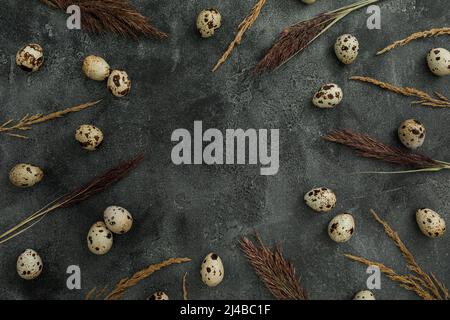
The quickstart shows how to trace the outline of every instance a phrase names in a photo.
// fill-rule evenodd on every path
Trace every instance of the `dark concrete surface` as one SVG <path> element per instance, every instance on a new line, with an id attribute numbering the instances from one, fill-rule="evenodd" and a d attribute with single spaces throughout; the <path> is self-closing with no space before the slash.
<path id="1" fill-rule="evenodd" d="M 417 118 L 429 129 L 422 151 L 437 159 L 450 161 L 448 136 L 449 111 L 409 106 L 410 99 L 347 80 L 350 75 L 368 75 L 400 85 L 410 86 L 449 95 L 449 78 L 434 77 L 426 67 L 425 56 L 430 47 L 449 47 L 448 36 L 418 41 L 380 57 L 373 57 L 376 51 L 392 41 L 419 30 L 448 25 L 449 13 L 446 0 L 386 0 L 381 3 L 382 30 L 366 29 L 367 14 L 362 10 L 349 16 L 289 63 L 274 73 L 251 79 L 246 73 L 266 51 L 282 27 L 352 2 L 318 0 L 315 5 L 305 6 L 300 0 L 268 1 L 258 20 L 226 64 L 216 74 L 209 71 L 233 37 L 236 27 L 251 8 L 254 1 L 218 0 L 178 1 L 134 0 L 135 6 L 171 37 L 162 43 L 149 39 L 131 40 L 109 35 L 101 36 L 66 29 L 64 13 L 51 10 L 36 0 L 6 0 L 0 11 L 0 119 L 18 118 L 28 113 L 45 113 L 98 98 L 105 98 L 100 106 L 34 127 L 27 142 L 0 135 L 0 227 L 5 230 L 45 204 L 125 159 L 143 151 L 146 161 L 128 177 L 105 192 L 73 208 L 56 211 L 24 234 L 0 247 L 0 299 L 80 299 L 93 287 L 109 286 L 149 264 L 174 256 L 190 256 L 193 262 L 160 271 L 127 292 L 126 299 L 144 299 L 157 290 L 164 290 L 174 299 L 181 299 L 181 277 L 187 271 L 191 299 L 267 299 L 271 296 L 250 268 L 237 245 L 239 237 L 258 231 L 268 244 L 280 243 L 296 267 L 303 284 L 312 299 L 348 299 L 365 287 L 365 268 L 344 258 L 342 254 L 347 252 L 381 261 L 403 273 L 407 270 L 400 254 L 368 212 L 372 207 L 395 228 L 421 265 L 450 285 L 449 234 L 440 239 L 429 239 L 421 234 L 415 222 L 415 210 L 420 207 L 432 207 L 450 222 L 449 173 L 398 175 L 354 175 L 358 171 L 400 169 L 391 165 L 359 158 L 345 148 L 322 141 L 320 137 L 332 129 L 349 128 L 368 133 L 387 143 L 400 145 L 395 133 L 399 123 L 408 118 Z M 172 131 L 178 128 L 192 129 L 194 120 L 202 120 L 205 128 L 280 128 L 280 170 L 276 176 L 259 176 L 259 166 L 174 166 L 170 160 Z M 95 256 L 88 251 L 86 237 L 89 228 L 109 205 L 120 205 L 129 209 L 135 218 L 134 228 L 126 235 L 115 237 L 112 250 L 106 256 Z M 89 80 L 81 73 L 81 62 L 87 54 L 102 55 L 113 67 L 126 69 L 133 81 L 132 93 L 124 99 L 113 98 L 106 90 L 106 84 Z M 25 190 L 16 189 L 8 181 L 8 170 L 17 162 L 28 162 L 43 167 L 46 177 L 38 186 Z M 39 72 L 27 74 L 15 66 L 14 57 L 20 47 L 29 42 L 38 42 L 46 49 L 45 64 Z M 337 207 L 330 214 L 315 214 L 303 202 L 303 194 L 311 188 L 322 185 L 334 189 L 338 199 Z M 356 233 L 348 243 L 337 245 L 328 238 L 326 227 L 333 215 L 345 211 L 353 213 L 357 226 Z M 27 247 L 39 251 L 45 265 L 42 275 L 36 281 L 23 281 L 15 272 L 16 257 Z M 219 287 L 209 289 L 201 283 L 199 271 L 202 258 L 211 251 L 217 252 L 225 263 L 225 279 Z M 334 41 L 341 33 L 352 33 L 359 38 L 361 50 L 358 60 L 351 66 L 340 66 L 332 51 Z M 312 94 L 325 82 L 337 82 L 344 89 L 344 102 L 333 110 L 320 110 L 310 105 Z M 208 7 L 217 7 L 223 15 L 223 25 L 214 38 L 203 40 L 194 32 L 197 12 Z M 80 148 L 74 138 L 74 128 L 83 123 L 93 123 L 103 130 L 106 140 L 100 150 L 90 153 Z M 382 289 L 375 292 L 378 299 L 416 299 L 415 295 L 402 289 L 383 276 Z M 66 267 L 79 264 L 82 274 L 82 291 L 66 289 Z"/>

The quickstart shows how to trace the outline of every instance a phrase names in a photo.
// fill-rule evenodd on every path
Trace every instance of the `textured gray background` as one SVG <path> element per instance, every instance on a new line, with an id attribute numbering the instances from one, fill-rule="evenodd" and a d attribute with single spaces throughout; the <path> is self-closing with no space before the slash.
<path id="1" fill-rule="evenodd" d="M 320 137 L 333 129 L 350 128 L 368 133 L 387 143 L 399 145 L 395 131 L 401 121 L 413 117 L 423 122 L 429 131 L 422 150 L 436 159 L 449 160 L 448 110 L 433 110 L 409 106 L 410 99 L 347 80 L 350 75 L 368 75 L 397 84 L 438 91 L 449 96 L 449 78 L 437 78 L 428 71 L 424 58 L 429 48 L 449 45 L 447 37 L 419 41 L 380 57 L 373 54 L 383 46 L 414 31 L 447 25 L 450 17 L 446 0 L 387 0 L 382 2 L 382 30 L 372 32 L 366 28 L 367 16 L 363 10 L 349 16 L 288 64 L 276 72 L 254 79 L 246 77 L 246 72 L 262 56 L 282 27 L 352 2 L 319 0 L 315 5 L 307 6 L 298 0 L 268 1 L 258 20 L 227 63 L 215 74 L 208 72 L 233 37 L 235 28 L 256 1 L 218 0 L 177 1 L 133 0 L 134 5 L 160 28 L 170 33 L 170 39 L 164 43 L 142 38 L 139 42 L 114 36 L 97 36 L 65 28 L 65 14 L 49 9 L 36 0 L 2 0 L 0 39 L 0 119 L 17 118 L 27 113 L 48 112 L 102 97 L 104 101 L 95 108 L 35 127 L 29 132 L 33 139 L 26 141 L 0 136 L 0 226 L 3 231 L 54 198 L 127 158 L 141 152 L 146 154 L 146 161 L 127 178 L 105 192 L 75 207 L 54 212 L 31 230 L 0 247 L 0 299 L 80 299 L 93 287 L 109 286 L 149 264 L 174 256 L 189 256 L 193 262 L 160 271 L 128 292 L 125 298 L 144 299 L 156 290 L 165 290 L 173 298 L 181 299 L 181 277 L 187 270 L 190 297 L 194 299 L 272 298 L 250 268 L 237 246 L 240 237 L 257 230 L 268 244 L 280 243 L 297 268 L 303 284 L 313 299 L 348 299 L 365 285 L 365 268 L 344 258 L 341 254 L 348 252 L 381 261 L 401 272 L 407 271 L 398 251 L 369 214 L 369 208 L 375 208 L 396 229 L 422 265 L 450 285 L 449 237 L 431 240 L 421 234 L 415 223 L 415 210 L 419 207 L 432 207 L 449 221 L 449 172 L 395 176 L 352 175 L 357 171 L 399 169 L 390 165 L 355 157 L 348 149 L 322 141 Z M 259 176 L 259 166 L 176 166 L 171 163 L 171 132 L 177 128 L 192 129 L 194 120 L 203 120 L 205 128 L 280 128 L 280 172 L 272 177 Z M 113 249 L 106 256 L 95 256 L 87 250 L 86 235 L 91 224 L 100 219 L 106 206 L 115 204 L 128 208 L 136 220 L 134 228 L 126 235 L 115 237 Z M 81 62 L 88 53 L 102 55 L 113 67 L 126 69 L 134 82 L 131 94 L 122 100 L 109 95 L 104 84 L 86 79 L 81 71 Z M 8 170 L 19 161 L 40 165 L 47 173 L 42 183 L 32 189 L 20 190 L 8 183 Z M 15 66 L 14 57 L 19 47 L 30 42 L 39 42 L 46 50 L 46 62 L 38 73 L 27 74 Z M 303 194 L 311 188 L 324 185 L 337 192 L 338 204 L 331 214 L 315 214 L 303 204 Z M 16 276 L 15 265 L 17 256 L 28 246 L 38 251 L 45 262 L 44 273 L 35 281 L 27 282 Z M 226 276 L 221 286 L 210 289 L 201 283 L 198 270 L 203 257 L 210 251 L 216 251 L 224 260 Z M 337 245 L 327 237 L 326 226 L 334 215 L 344 211 L 352 212 L 358 229 L 349 243 Z M 356 63 L 346 67 L 339 64 L 332 51 L 334 41 L 341 33 L 353 33 L 360 39 L 361 53 Z M 319 110 L 310 104 L 311 95 L 325 82 L 336 82 L 343 87 L 345 99 L 335 110 Z M 194 31 L 197 12 L 208 7 L 217 7 L 223 15 L 223 25 L 214 38 L 202 41 Z M 102 149 L 92 153 L 82 150 L 73 139 L 75 127 L 86 122 L 101 127 L 106 137 Z M 378 299 L 416 299 L 414 295 L 383 278 L 381 290 L 376 292 Z M 82 270 L 82 291 L 70 291 L 65 287 L 67 265 L 78 264 Z"/>

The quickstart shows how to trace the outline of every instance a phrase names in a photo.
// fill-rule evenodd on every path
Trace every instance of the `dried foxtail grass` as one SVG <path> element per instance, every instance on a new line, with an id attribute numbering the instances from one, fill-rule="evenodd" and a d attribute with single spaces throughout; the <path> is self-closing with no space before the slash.
<path id="1" fill-rule="evenodd" d="M 4 243 L 12 239 L 26 231 L 44 218 L 48 214 L 58 209 L 72 206 L 93 196 L 99 193 L 123 178 L 134 169 L 136 168 L 143 159 L 142 154 L 127 161 L 122 163 L 106 172 L 106 173 L 95 178 L 85 185 L 63 196 L 48 204 L 25 219 L 10 229 L 0 235 L 0 244 Z"/>
<path id="2" fill-rule="evenodd" d="M 130 288 L 136 285 L 141 281 L 149 277 L 156 272 L 164 268 L 174 264 L 179 264 L 189 262 L 192 260 L 189 258 L 172 258 L 161 262 L 157 264 L 153 264 L 144 269 L 137 272 L 130 278 L 125 278 L 119 281 L 114 288 L 110 293 L 106 295 L 105 300 L 117 300 L 121 299 L 126 291 Z M 95 292 L 95 288 L 89 292 L 86 299 L 91 298 Z M 95 295 L 96 299 L 102 298 L 102 295 Z"/>
<path id="3" fill-rule="evenodd" d="M 187 279 L 186 281 L 187 276 L 187 272 L 186 272 L 183 277 L 182 282 L 182 288 L 183 296 L 183 300 L 189 300 L 187 285 Z"/>
<path id="4" fill-rule="evenodd" d="M 238 31 L 233 41 L 229 45 L 227 49 L 222 56 L 215 65 L 212 70 L 214 72 L 224 63 L 225 63 L 228 58 L 231 54 L 235 47 L 240 44 L 245 33 L 254 24 L 266 2 L 266 0 L 259 0 L 256 4 L 252 9 L 250 13 L 241 23 L 238 28 Z"/>
<path id="5" fill-rule="evenodd" d="M 354 11 L 369 5 L 381 1 L 379 0 L 363 0 L 336 10 L 320 14 L 312 19 L 300 22 L 291 26 L 285 28 L 280 34 L 278 38 L 263 58 L 257 64 L 252 71 L 253 74 L 259 74 L 273 70 L 279 67 L 301 52 L 315 40 L 342 19 Z"/>
<path id="6" fill-rule="evenodd" d="M 99 103 L 101 100 L 97 101 L 89 102 L 72 107 L 45 115 L 41 114 L 30 115 L 26 115 L 20 120 L 15 122 L 15 121 L 11 119 L 0 125 L 0 132 L 13 137 L 24 139 L 28 139 L 28 137 L 22 134 L 17 133 L 31 130 L 33 125 L 34 125 L 60 118 L 70 113 L 78 112 L 91 107 Z"/>
<path id="7" fill-rule="evenodd" d="M 167 38 L 167 34 L 159 30 L 150 23 L 144 16 L 134 9 L 129 0 L 40 0 L 51 7 L 60 9 L 65 11 L 69 6 L 74 5 L 79 6 L 81 13 L 82 28 L 95 33 L 109 32 L 131 37 L 136 39 L 140 35 L 153 37 L 159 39 L 163 39 Z"/>
<path id="8" fill-rule="evenodd" d="M 257 240 L 259 245 L 255 245 L 252 241 L 245 237 L 241 238 L 240 245 L 242 250 L 246 256 L 256 273 L 275 298 L 282 300 L 307 300 L 308 298 L 306 291 L 301 286 L 296 274 L 295 268 L 291 262 L 287 261 L 284 257 L 280 246 L 278 246 L 273 250 L 265 246 L 260 237 L 256 235 Z"/>
<path id="9" fill-rule="evenodd" d="M 406 96 L 419 98 L 420 100 L 412 102 L 414 104 L 419 104 L 425 106 L 436 108 L 450 108 L 450 102 L 448 98 L 441 94 L 437 92 L 435 92 L 436 97 L 435 98 L 431 96 L 425 92 L 412 88 L 408 87 L 400 87 L 384 82 L 378 80 L 373 78 L 360 76 L 354 76 L 349 79 L 352 80 L 359 81 L 372 84 L 389 91 Z"/>
<path id="10" fill-rule="evenodd" d="M 408 151 L 404 148 L 400 148 L 386 145 L 367 135 L 346 129 L 344 130 L 334 131 L 322 138 L 327 141 L 345 145 L 357 151 L 360 156 L 400 165 L 409 166 L 417 169 L 414 170 L 387 172 L 372 172 L 375 173 L 400 173 L 423 172 L 433 172 L 445 169 L 450 169 L 450 163 L 435 160 L 425 155 L 418 153 L 413 153 Z"/>
<path id="11" fill-rule="evenodd" d="M 373 261 L 360 257 L 349 254 L 344 255 L 349 259 L 358 262 L 367 266 L 375 266 L 390 279 L 393 281 L 398 282 L 401 287 L 407 290 L 412 291 L 425 300 L 449 300 L 450 298 L 449 292 L 445 285 L 441 282 L 432 274 L 430 274 L 423 270 L 417 262 L 412 254 L 402 241 L 398 234 L 388 223 L 384 221 L 371 209 L 371 212 L 375 220 L 383 226 L 385 232 L 399 249 L 411 273 L 407 275 L 400 275 L 390 268 L 381 263 Z"/>
<path id="12" fill-rule="evenodd" d="M 390 51 L 397 47 L 406 45 L 411 42 L 420 39 L 445 35 L 450 35 L 450 29 L 449 27 L 445 27 L 443 28 L 435 28 L 428 30 L 414 33 L 403 39 L 394 42 L 383 49 L 377 52 L 377 55 L 380 55 Z"/>

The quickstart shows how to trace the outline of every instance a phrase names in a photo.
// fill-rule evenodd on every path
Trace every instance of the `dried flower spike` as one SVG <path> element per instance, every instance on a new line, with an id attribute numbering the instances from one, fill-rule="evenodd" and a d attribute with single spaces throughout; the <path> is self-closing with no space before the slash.
<path id="1" fill-rule="evenodd" d="M 323 13 L 312 19 L 300 22 L 294 25 L 285 28 L 280 34 L 278 38 L 263 58 L 257 64 L 252 71 L 253 74 L 260 74 L 264 72 L 271 71 L 279 67 L 288 61 L 294 56 L 304 50 L 305 48 L 339 21 L 354 11 L 379 1 L 381 0 L 363 0 L 333 11 Z"/>
<path id="2" fill-rule="evenodd" d="M 10 136 L 19 138 L 24 139 L 28 139 L 26 135 L 19 134 L 16 132 L 31 130 L 33 125 L 38 124 L 56 119 L 62 117 L 67 114 L 81 111 L 97 104 L 102 100 L 97 101 L 89 102 L 59 111 L 51 113 L 46 115 L 39 114 L 31 115 L 33 116 L 26 115 L 21 119 L 14 124 L 14 120 L 7 120 L 4 124 L 0 125 L 0 132 Z"/>
<path id="3" fill-rule="evenodd" d="M 450 108 L 450 102 L 448 98 L 443 95 L 439 93 L 435 92 L 436 98 L 434 98 L 428 94 L 422 91 L 413 88 L 405 87 L 400 87 L 368 77 L 358 76 L 354 76 L 349 79 L 352 80 L 359 81 L 372 84 L 389 91 L 406 96 L 419 98 L 420 100 L 412 102 L 419 105 L 437 108 Z"/>
<path id="4" fill-rule="evenodd" d="M 388 277 L 392 280 L 399 283 L 404 289 L 415 292 L 420 297 L 425 300 L 449 300 L 450 296 L 448 291 L 444 284 L 437 279 L 433 274 L 429 274 L 426 272 L 419 266 L 414 257 L 405 245 L 397 233 L 388 223 L 384 221 L 371 208 L 371 212 L 375 220 L 383 226 L 385 232 L 392 240 L 399 249 L 408 267 L 412 274 L 406 275 L 399 275 L 392 269 L 379 262 L 371 261 L 367 259 L 349 254 L 345 254 L 344 256 L 349 259 L 363 264 L 369 266 L 376 266 Z"/>
<path id="5" fill-rule="evenodd" d="M 295 269 L 291 262 L 290 262 L 285 259 L 279 246 L 272 250 L 264 245 L 258 234 L 256 236 L 259 246 L 255 245 L 252 241 L 245 237 L 240 241 L 241 248 L 248 259 L 254 270 L 270 291 L 274 297 L 280 300 L 307 300 L 308 298 L 305 290 L 302 288 L 296 275 Z"/>
<path id="6" fill-rule="evenodd" d="M 143 160 L 143 156 L 139 155 L 111 169 L 104 174 L 95 178 L 85 185 L 59 198 L 43 207 L 15 226 L 0 235 L 0 244 L 4 243 L 24 232 L 43 219 L 47 214 L 52 212 L 57 209 L 69 207 L 74 205 L 91 197 L 104 190 L 111 185 L 117 182 L 126 176 L 130 172 L 137 167 L 139 163 Z"/>
<path id="7" fill-rule="evenodd" d="M 234 39 L 229 46 L 222 56 L 218 61 L 212 70 L 214 72 L 226 61 L 231 54 L 235 47 L 240 44 L 245 33 L 254 24 L 266 2 L 266 0 L 259 0 L 252 9 L 250 13 L 241 23 L 238 28 L 238 31 Z"/>
<path id="8" fill-rule="evenodd" d="M 119 300 L 127 290 L 153 274 L 161 269 L 174 264 L 179 264 L 189 262 L 192 260 L 189 258 L 171 258 L 160 263 L 151 265 L 144 269 L 135 273 L 131 278 L 125 278 L 119 281 L 115 287 L 105 298 L 105 300 Z"/>
<path id="9" fill-rule="evenodd" d="M 131 37 L 136 39 L 140 35 L 150 36 L 159 39 L 163 39 L 167 38 L 167 34 L 157 29 L 142 15 L 132 7 L 129 0 L 40 0 L 52 7 L 66 11 L 69 6 L 74 5 L 80 6 L 82 27 L 91 32 L 97 33 L 110 32 Z"/>
<path id="10" fill-rule="evenodd" d="M 450 163 L 434 160 L 422 154 L 409 152 L 405 149 L 386 145 L 364 134 L 352 131 L 353 130 L 342 130 L 338 131 L 334 131 L 323 137 L 325 140 L 347 146 L 357 151 L 360 156 L 379 160 L 391 163 L 413 167 L 415 170 L 389 172 L 371 172 L 374 173 L 400 173 L 423 172 L 433 172 L 445 169 L 450 169 Z"/>
<path id="11" fill-rule="evenodd" d="M 450 35 L 450 29 L 449 27 L 445 27 L 443 28 L 435 28 L 428 30 L 414 33 L 404 39 L 396 41 L 378 52 L 377 51 L 377 55 L 380 55 L 392 50 L 397 47 L 399 46 L 403 46 L 415 40 L 419 39 L 439 36 L 444 35 Z"/>

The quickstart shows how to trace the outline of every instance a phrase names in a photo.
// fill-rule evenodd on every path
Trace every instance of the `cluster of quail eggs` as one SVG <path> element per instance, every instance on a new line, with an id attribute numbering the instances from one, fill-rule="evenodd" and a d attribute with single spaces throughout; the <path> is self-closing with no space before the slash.
<path id="1" fill-rule="evenodd" d="M 125 234 L 130 230 L 133 224 L 133 218 L 129 211 L 119 206 L 110 206 L 105 209 L 103 216 L 103 221 L 98 221 L 93 224 L 89 230 L 87 238 L 87 244 L 90 251 L 97 255 L 103 255 L 109 252 L 113 244 L 113 234 Z"/>
<path id="2" fill-rule="evenodd" d="M 90 79 L 97 81 L 103 81 L 107 79 L 107 88 L 114 96 L 118 97 L 122 97 L 126 96 L 130 92 L 131 86 L 131 81 L 126 71 L 120 70 L 111 70 L 110 65 L 101 57 L 93 55 L 90 55 L 85 58 L 83 62 L 82 69 L 85 75 Z"/>
<path id="3" fill-rule="evenodd" d="M 130 92 L 131 86 L 131 81 L 126 71 L 120 70 L 111 70 L 110 65 L 101 57 L 93 55 L 88 55 L 83 62 L 82 69 L 85 75 L 89 78 L 96 81 L 102 81 L 107 80 L 107 88 L 115 97 L 124 97 Z M 44 62 L 44 49 L 39 44 L 31 43 L 21 48 L 16 55 L 16 64 L 22 69 L 29 72 L 34 72 L 40 69 Z M 220 18 L 219 20 L 219 27 L 220 25 Z"/>
<path id="4" fill-rule="evenodd" d="M 82 69 L 85 75 L 89 78 L 96 81 L 103 81 L 107 79 L 107 87 L 114 96 L 123 97 L 127 95 L 131 88 L 131 81 L 125 71 L 117 70 L 112 70 L 107 62 L 101 57 L 90 55 L 84 59 Z M 29 72 L 34 72 L 40 69 L 44 61 L 44 49 L 38 44 L 32 43 L 21 48 L 16 55 L 16 64 L 22 69 Z M 104 140 L 103 132 L 97 127 L 91 124 L 83 124 L 76 129 L 75 134 L 75 138 L 84 149 L 91 151 L 96 150 Z M 39 182 L 42 178 L 42 173 L 34 177 L 29 177 L 21 174 L 22 170 L 18 167 L 10 178 L 11 182 L 18 186 L 25 187 L 29 187 Z M 36 167 L 26 165 L 32 169 Z"/>
<path id="5" fill-rule="evenodd" d="M 416 222 L 421 232 L 426 236 L 430 238 L 435 238 L 442 237 L 445 233 L 446 229 L 446 225 L 445 221 L 440 214 L 433 210 L 428 208 L 422 208 L 417 210 L 416 215 Z M 355 232 L 355 218 L 349 213 L 344 212 L 336 215 L 329 221 L 327 229 L 329 237 L 334 241 L 338 243 L 343 243 L 349 241 Z M 337 200 L 336 195 L 331 189 L 324 187 L 319 187 L 308 191 L 304 196 L 304 200 L 307 206 L 316 212 L 323 213 L 330 212 L 336 205 Z M 364 290 L 359 292 L 354 296 L 354 300 L 375 300 L 374 294 L 368 290 Z"/>
<path id="6" fill-rule="evenodd" d="M 335 83 L 328 83 L 323 85 L 314 95 L 312 101 L 313 105 L 319 108 L 325 109 L 329 109 L 334 108 L 341 103 L 343 96 L 343 91 L 339 85 Z M 358 39 L 354 36 L 350 34 L 343 34 L 337 38 L 334 46 L 334 50 L 337 58 L 342 64 L 347 65 L 352 64 L 356 59 L 358 55 L 359 51 L 359 44 Z"/>
<path id="7" fill-rule="evenodd" d="M 349 241 L 354 233 L 355 229 L 355 222 L 353 216 L 348 213 L 342 213 L 335 216 L 328 224 L 328 234 L 331 239 L 337 243 L 341 243 Z M 307 192 L 304 196 L 305 203 L 312 209 L 317 212 L 325 213 L 331 211 L 336 205 L 337 199 L 335 193 L 331 189 L 324 187 L 318 187 L 320 188 L 315 188 Z"/>

